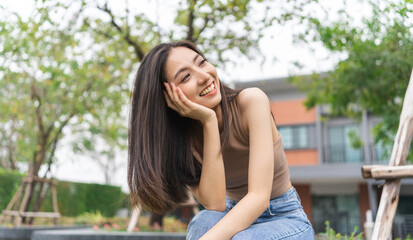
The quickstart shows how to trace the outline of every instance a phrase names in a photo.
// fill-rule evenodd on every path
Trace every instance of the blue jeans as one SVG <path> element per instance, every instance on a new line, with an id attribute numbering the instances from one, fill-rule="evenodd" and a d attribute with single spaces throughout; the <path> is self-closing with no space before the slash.
<path id="1" fill-rule="evenodd" d="M 293 187 L 280 196 L 270 200 L 269 207 L 253 222 L 251 226 L 244 230 L 239 232 L 233 236 L 232 240 L 246 240 L 250 239 L 257 240 L 276 240 L 280 239 L 289 240 L 311 240 L 315 239 L 313 229 L 301 205 L 301 201 L 295 189 Z M 187 240 L 196 240 L 200 238 L 233 208 L 238 202 L 226 198 L 226 209 L 224 212 L 205 210 L 201 211 L 193 218 L 188 226 Z"/>

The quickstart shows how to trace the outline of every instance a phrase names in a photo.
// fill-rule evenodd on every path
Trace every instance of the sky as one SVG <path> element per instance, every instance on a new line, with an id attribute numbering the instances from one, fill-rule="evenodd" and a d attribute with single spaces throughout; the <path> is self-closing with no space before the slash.
<path id="1" fill-rule="evenodd" d="M 299 44 L 293 43 L 293 33 L 300 28 L 291 24 L 273 27 L 267 31 L 259 44 L 265 56 L 268 60 L 264 63 L 258 60 L 254 61 L 244 58 L 240 58 L 236 66 L 229 65 L 225 71 L 218 68 L 219 77 L 227 82 L 238 81 L 250 81 L 301 74 L 309 74 L 315 72 L 324 72 L 333 69 L 336 63 L 345 56 L 330 53 L 318 43 L 306 44 Z M 59 150 L 56 155 L 59 160 L 55 166 L 55 176 L 59 179 L 72 181 L 102 183 L 104 182 L 104 175 L 95 162 L 89 158 L 84 156 L 77 156 L 72 154 L 68 143 L 69 139 L 63 139 L 62 143 Z M 171 10 L 178 0 L 172 0 L 168 1 L 164 4 L 158 4 L 162 0 L 136 1 L 128 1 L 133 9 L 139 9 L 147 14 L 152 19 L 156 18 L 160 25 L 165 27 L 173 21 L 171 17 L 175 14 Z M 30 15 L 34 8 L 34 0 L 0 0 L 0 5 L 12 11 L 16 11 L 23 17 Z M 113 176 L 113 184 L 121 186 L 124 191 L 128 191 L 126 181 L 126 164 L 127 154 L 126 152 L 117 154 L 117 161 L 120 165 L 119 169 Z M 351 15 L 355 17 L 355 21 L 368 14 L 368 9 L 364 8 L 360 0 L 346 0 L 346 9 Z M 341 1 L 336 0 L 332 1 L 324 0 L 319 1 L 334 13 L 340 6 Z M 109 1 L 110 5 L 115 2 L 118 10 L 122 10 L 121 1 L 114 1 Z M 305 67 L 299 69 L 292 63 L 299 62 Z M 156 16 L 163 16 L 159 18 Z"/>

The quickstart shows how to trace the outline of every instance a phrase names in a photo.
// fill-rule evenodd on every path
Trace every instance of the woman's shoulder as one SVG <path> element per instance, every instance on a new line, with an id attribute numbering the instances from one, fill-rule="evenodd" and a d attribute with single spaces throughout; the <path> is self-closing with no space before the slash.
<path id="1" fill-rule="evenodd" d="M 264 112 L 270 113 L 271 109 L 269 100 L 266 94 L 259 88 L 254 87 L 252 88 L 248 88 L 244 89 L 238 94 L 237 98 L 237 102 L 239 115 L 239 119 L 245 133 L 249 133 L 249 124 L 254 123 L 249 119 L 253 119 L 255 115 L 256 116 L 260 115 Z"/>
<path id="2" fill-rule="evenodd" d="M 270 101 L 268 97 L 261 89 L 255 87 L 253 88 L 249 88 L 245 89 L 240 92 L 237 100 L 241 114 L 241 121 L 245 130 L 248 134 L 249 125 L 257 121 L 257 116 L 260 120 L 262 118 L 258 116 L 263 116 L 267 115 L 271 120 L 271 126 L 273 134 L 273 141 L 276 142 L 281 136 L 278 131 L 273 118 L 271 114 L 272 114 L 271 106 Z M 253 119 L 252 123 L 249 123 L 248 119 Z"/>
<path id="3" fill-rule="evenodd" d="M 267 95 L 260 89 L 256 87 L 251 87 L 253 88 L 248 88 L 244 89 L 238 94 L 237 98 L 237 102 L 241 111 L 244 111 L 255 106 L 257 105 L 255 104 L 262 104 L 269 105 L 269 100 Z"/>

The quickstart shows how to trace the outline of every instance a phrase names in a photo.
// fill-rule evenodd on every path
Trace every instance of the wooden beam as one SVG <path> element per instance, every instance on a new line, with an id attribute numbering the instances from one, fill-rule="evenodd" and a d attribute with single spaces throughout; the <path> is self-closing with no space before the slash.
<path id="1" fill-rule="evenodd" d="M 23 178 L 23 181 L 26 182 L 41 182 L 50 183 L 54 181 L 53 179 L 43 178 L 42 178 L 35 176 L 29 177 L 31 176 Z"/>
<path id="2" fill-rule="evenodd" d="M 28 177 L 24 177 L 22 183 L 5 210 L 3 210 L 0 216 L 0 224 L 6 222 L 8 216 L 11 216 L 10 224 L 16 218 L 16 226 L 20 226 L 23 217 L 29 217 L 31 218 L 36 217 L 51 218 L 55 218 L 55 224 L 57 224 L 60 217 L 60 213 L 58 211 L 58 207 L 56 189 L 56 181 L 53 179 L 42 178 L 35 176 L 31 173 Z M 31 186 L 38 182 L 46 183 L 50 184 L 52 191 L 52 196 L 54 212 L 37 212 L 35 211 L 29 212 L 25 212 L 28 201 L 29 195 L 31 191 Z"/>
<path id="3" fill-rule="evenodd" d="M 389 167 L 386 165 L 365 165 L 364 167 L 363 165 L 361 169 L 363 178 L 368 179 L 368 178 L 372 178 L 372 176 L 371 172 L 373 168 Z"/>
<path id="4" fill-rule="evenodd" d="M 1 212 L 5 215 L 14 216 L 19 216 L 19 212 L 18 211 L 4 210 Z"/>
<path id="5" fill-rule="evenodd" d="M 413 71 L 406 91 L 398 129 L 391 156 L 389 166 L 396 166 L 405 165 L 408 152 L 409 152 L 410 145 L 413 135 Z M 386 180 L 383 190 L 378 211 L 377 214 L 372 236 L 372 240 L 383 239 L 391 239 L 391 234 L 392 226 L 398 203 L 401 178 L 394 180 Z"/>
<path id="6" fill-rule="evenodd" d="M 15 211 L 3 210 L 3 214 L 11 216 L 29 217 L 35 217 L 52 218 L 59 218 L 60 216 L 60 214 L 59 213 L 51 212 L 23 212 Z"/>
<path id="7" fill-rule="evenodd" d="M 60 214 L 59 213 L 51 212 L 25 212 L 20 214 L 22 215 L 20 216 L 27 217 L 35 217 L 52 218 L 59 218 L 60 216 Z"/>
<path id="8" fill-rule="evenodd" d="M 364 178 L 385 179 L 407 178 L 413 178 L 413 165 L 399 166 L 393 166 L 373 165 L 369 165 L 367 166 L 363 166 L 362 169 L 362 174 Z"/>
<path id="9" fill-rule="evenodd" d="M 372 169 L 371 173 L 373 178 L 378 179 L 387 179 L 406 178 L 413 178 L 413 165 L 408 165 L 410 166 L 397 166 L 382 168 L 376 168 Z"/>

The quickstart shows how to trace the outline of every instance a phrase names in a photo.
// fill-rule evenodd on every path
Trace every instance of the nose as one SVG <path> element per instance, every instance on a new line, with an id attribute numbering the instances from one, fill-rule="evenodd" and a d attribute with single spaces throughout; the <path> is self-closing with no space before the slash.
<path id="1" fill-rule="evenodd" d="M 206 82 L 210 79 L 210 74 L 206 71 L 202 69 L 197 69 L 198 80 L 199 84 L 202 84 Z"/>

